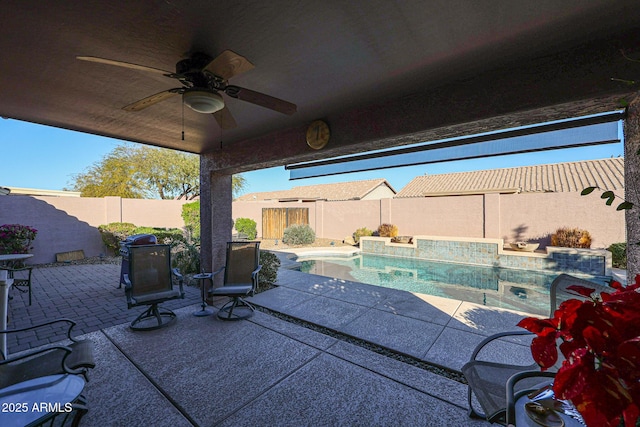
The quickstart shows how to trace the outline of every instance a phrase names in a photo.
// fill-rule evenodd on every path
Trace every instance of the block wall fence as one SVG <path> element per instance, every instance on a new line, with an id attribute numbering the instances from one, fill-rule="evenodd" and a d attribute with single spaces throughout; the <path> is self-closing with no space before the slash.
<path id="1" fill-rule="evenodd" d="M 326 201 L 281 203 L 275 202 L 233 202 L 233 218 L 246 217 L 256 221 L 258 236 L 262 236 L 262 209 L 277 207 L 301 207 L 309 209 L 309 221 L 317 237 L 342 240 L 362 226 L 374 230 L 383 222 L 398 225 L 399 235 L 418 235 L 502 239 L 506 242 L 525 240 L 540 242 L 542 248 L 550 244 L 550 234 L 562 226 L 583 228 L 589 231 L 593 240 L 591 248 L 606 248 L 612 243 L 626 241 L 624 214 L 607 205 L 597 195 L 581 196 L 577 193 L 527 193 L 523 194 L 494 194 L 352 201 Z M 124 199 L 118 197 L 88 198 L 13 196 L 1 196 L 0 201 L 0 224 L 17 223 L 32 226 L 39 230 L 38 237 L 33 243 L 33 263 L 54 262 L 56 253 L 82 249 L 87 257 L 106 253 L 97 226 L 113 222 L 129 222 L 139 226 L 178 228 L 185 227 L 181 215 L 182 205 L 189 201 L 171 200 Z"/>

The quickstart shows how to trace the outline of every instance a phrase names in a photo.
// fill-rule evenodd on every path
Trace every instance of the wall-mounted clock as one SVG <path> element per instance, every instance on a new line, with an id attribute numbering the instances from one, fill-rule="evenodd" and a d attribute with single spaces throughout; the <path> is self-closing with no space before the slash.
<path id="1" fill-rule="evenodd" d="M 311 123 L 308 128 L 306 134 L 306 141 L 309 147 L 318 150 L 323 148 L 328 142 L 330 138 L 330 130 L 328 124 L 324 121 L 320 120 L 316 120 Z"/>

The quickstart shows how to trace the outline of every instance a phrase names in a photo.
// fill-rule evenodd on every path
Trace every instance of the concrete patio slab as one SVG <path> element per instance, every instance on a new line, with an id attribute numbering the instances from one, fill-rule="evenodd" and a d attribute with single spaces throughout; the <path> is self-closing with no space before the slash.
<path id="1" fill-rule="evenodd" d="M 318 295 L 324 294 L 335 289 L 339 286 L 340 281 L 337 279 L 333 279 L 326 277 L 303 273 L 299 271 L 280 269 L 278 273 L 278 278 L 277 283 L 278 285 Z"/>
<path id="2" fill-rule="evenodd" d="M 327 354 L 322 354 L 279 383 L 262 396 L 240 410 L 224 421 L 221 426 L 253 426 L 258 419 L 261 425 L 277 426 L 386 426 L 390 425 L 409 426 L 471 425 L 465 411 L 453 405 L 445 404 L 440 400 L 341 359 Z"/>
<path id="3" fill-rule="evenodd" d="M 482 335 L 463 330 L 447 327 L 438 337 L 433 344 L 421 358 L 435 364 L 459 371 L 465 363 L 469 361 L 472 354 L 473 350 L 485 337 Z"/>
<path id="4" fill-rule="evenodd" d="M 214 316 L 199 318 L 183 311 L 179 317 L 179 323 L 169 328 L 141 333 L 131 331 L 121 325 L 103 331 L 129 358 L 138 368 L 154 379 L 155 383 L 175 400 L 177 406 L 190 416 L 198 425 L 211 425 L 219 423 L 253 400 L 319 354 L 319 350 L 251 322 L 223 322 Z"/>
<path id="5" fill-rule="evenodd" d="M 145 333 L 130 331 L 126 325 L 120 325 L 86 335 L 96 344 L 97 364 L 85 389 L 90 410 L 83 420 L 83 425 L 125 425 L 194 426 L 295 426 L 350 425 L 383 426 L 391 425 L 414 426 L 489 426 L 484 422 L 468 419 L 464 403 L 464 385 L 441 376 L 339 340 L 322 340 L 319 333 L 259 312 L 249 321 L 223 322 L 213 316 L 201 318 L 193 316 L 191 307 L 175 310 L 179 320 L 170 327 Z"/>
<path id="6" fill-rule="evenodd" d="M 310 300 L 317 296 L 314 294 L 282 286 L 280 286 L 270 290 L 267 292 L 263 292 L 247 299 L 250 303 L 274 310 L 288 310 L 300 304 Z"/>
<path id="7" fill-rule="evenodd" d="M 167 399 L 127 358 L 102 332 L 93 332 L 82 337 L 93 340 L 96 366 L 89 374 L 90 381 L 86 385 L 84 392 L 88 402 L 89 411 L 82 420 L 81 426 L 133 426 L 140 425 L 141 420 L 153 420 L 153 426 L 170 427 L 192 426 L 193 424 L 173 405 L 168 403 Z"/>
<path id="8" fill-rule="evenodd" d="M 440 375 L 394 359 L 383 355 L 374 353 L 366 349 L 347 342 L 339 341 L 328 350 L 329 353 L 387 377 L 435 397 L 451 403 L 466 410 L 466 400 L 467 386 L 461 383 Z"/>
<path id="9" fill-rule="evenodd" d="M 347 302 L 364 306 L 371 307 L 376 305 L 387 299 L 390 293 L 391 289 L 355 282 L 336 280 L 334 289 L 331 290 L 323 294 L 324 297 L 332 298 Z"/>
<path id="10" fill-rule="evenodd" d="M 361 316 L 342 327 L 340 331 L 346 334 L 357 337 L 382 346 L 420 359 L 432 345 L 444 329 L 444 326 L 422 321 L 383 311 L 373 309 L 366 312 Z"/>
<path id="11" fill-rule="evenodd" d="M 500 332 L 518 330 L 517 324 L 523 318 L 529 316 L 527 314 L 494 307 L 484 306 L 469 302 L 462 302 L 454 314 L 447 326 L 487 336 Z"/>
<path id="12" fill-rule="evenodd" d="M 396 292 L 389 295 L 386 299 L 375 306 L 376 309 L 385 311 L 424 321 L 442 325 L 446 325 L 451 319 L 451 317 L 461 305 L 461 301 L 422 294 L 407 292 Z"/>
<path id="13" fill-rule="evenodd" d="M 317 297 L 295 306 L 288 310 L 283 310 L 284 313 L 293 317 L 300 319 L 334 330 L 339 330 L 346 325 L 369 310 L 369 308 L 354 304 L 341 301 L 336 299 L 320 297 Z"/>

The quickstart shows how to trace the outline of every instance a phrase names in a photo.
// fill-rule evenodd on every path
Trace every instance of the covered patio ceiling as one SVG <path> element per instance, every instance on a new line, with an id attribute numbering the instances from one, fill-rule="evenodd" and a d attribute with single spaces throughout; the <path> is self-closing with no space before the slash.
<path id="1" fill-rule="evenodd" d="M 407 0 L 396 2 L 379 0 L 339 2 L 299 1 L 155 0 L 117 3 L 98 0 L 75 2 L 17 1 L 1 1 L 0 76 L 0 116 L 201 154 L 208 153 L 214 169 L 230 173 L 475 133 L 611 110 L 620 107 L 620 99 L 636 89 L 619 80 L 638 80 L 640 65 L 624 57 L 639 57 L 640 17 L 636 0 L 450 1 Z M 178 81 L 156 73 L 75 59 L 79 56 L 95 56 L 174 72 L 176 63 L 197 51 L 215 57 L 227 48 L 249 59 L 256 67 L 231 78 L 230 84 L 275 96 L 298 105 L 296 114 L 287 115 L 224 95 L 225 103 L 237 122 L 237 128 L 223 130 L 212 116 L 183 109 L 179 95 L 134 113 L 122 110 L 124 106 L 164 90 L 180 86 Z M 331 127 L 331 139 L 323 150 L 312 150 L 305 142 L 306 128 L 315 119 L 324 119 Z"/>

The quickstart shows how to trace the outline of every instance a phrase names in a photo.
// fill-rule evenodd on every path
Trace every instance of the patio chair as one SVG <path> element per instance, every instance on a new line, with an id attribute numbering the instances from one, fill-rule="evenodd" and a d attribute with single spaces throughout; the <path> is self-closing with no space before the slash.
<path id="1" fill-rule="evenodd" d="M 29 266 L 22 266 L 15 265 L 11 266 L 0 266 L 1 270 L 8 270 L 8 277 L 13 280 L 12 290 L 13 288 L 21 292 L 28 292 L 29 300 L 29 305 L 32 305 L 32 285 L 31 287 L 32 271 L 33 267 Z"/>
<path id="2" fill-rule="evenodd" d="M 75 322 L 69 319 L 62 318 L 33 326 L 19 329 L 7 330 L 0 330 L 0 334 L 5 335 L 31 333 L 37 330 L 51 330 L 57 324 L 66 324 L 66 336 L 72 343 L 65 345 L 58 345 L 20 353 L 14 356 L 7 357 L 0 353 L 0 389 L 4 388 L 17 383 L 44 376 L 67 373 L 72 374 L 82 374 L 88 382 L 88 371 L 95 367 L 93 352 L 93 343 L 89 340 L 78 340 L 71 335 Z"/>
<path id="3" fill-rule="evenodd" d="M 129 274 L 123 274 L 127 304 L 129 309 L 139 306 L 149 306 L 147 310 L 139 315 L 130 325 L 131 329 L 138 330 L 152 330 L 167 326 L 175 321 L 176 315 L 171 310 L 160 307 L 161 303 L 171 300 L 184 298 L 185 294 L 183 288 L 183 278 L 177 269 L 171 269 L 170 245 L 142 245 L 140 246 L 130 246 L 129 251 Z M 173 278 L 178 280 L 179 289 L 174 289 Z"/>
<path id="4" fill-rule="evenodd" d="M 468 415 L 473 418 L 481 418 L 493 423 L 503 424 L 514 423 L 515 401 L 524 394 L 537 389 L 545 378 L 553 377 L 563 362 L 559 359 L 555 366 L 545 372 L 541 372 L 540 368 L 531 357 L 532 364 L 510 364 L 494 362 L 485 359 L 491 358 L 491 344 L 508 337 L 527 336 L 532 339 L 535 335 L 525 330 L 520 330 L 495 334 L 486 338 L 475 348 L 469 361 L 462 367 L 462 371 L 468 383 Z M 592 288 L 597 292 L 611 292 L 613 288 L 566 274 L 561 274 L 552 283 L 550 287 L 550 315 L 551 317 L 561 302 L 571 298 L 580 299 L 585 298 L 567 289 L 570 285 L 579 285 Z M 473 405 L 473 396 L 475 396 L 483 412 L 476 410 Z"/>
<path id="5" fill-rule="evenodd" d="M 227 243 L 226 258 L 225 266 L 214 272 L 211 278 L 224 271 L 224 279 L 223 286 L 208 290 L 209 297 L 226 296 L 231 298 L 221 307 L 217 314 L 218 318 L 225 320 L 236 320 L 247 319 L 253 315 L 255 308 L 242 297 L 253 296 L 258 284 L 258 278 L 261 267 L 259 263 L 259 248 L 260 242 L 235 241 Z"/>

